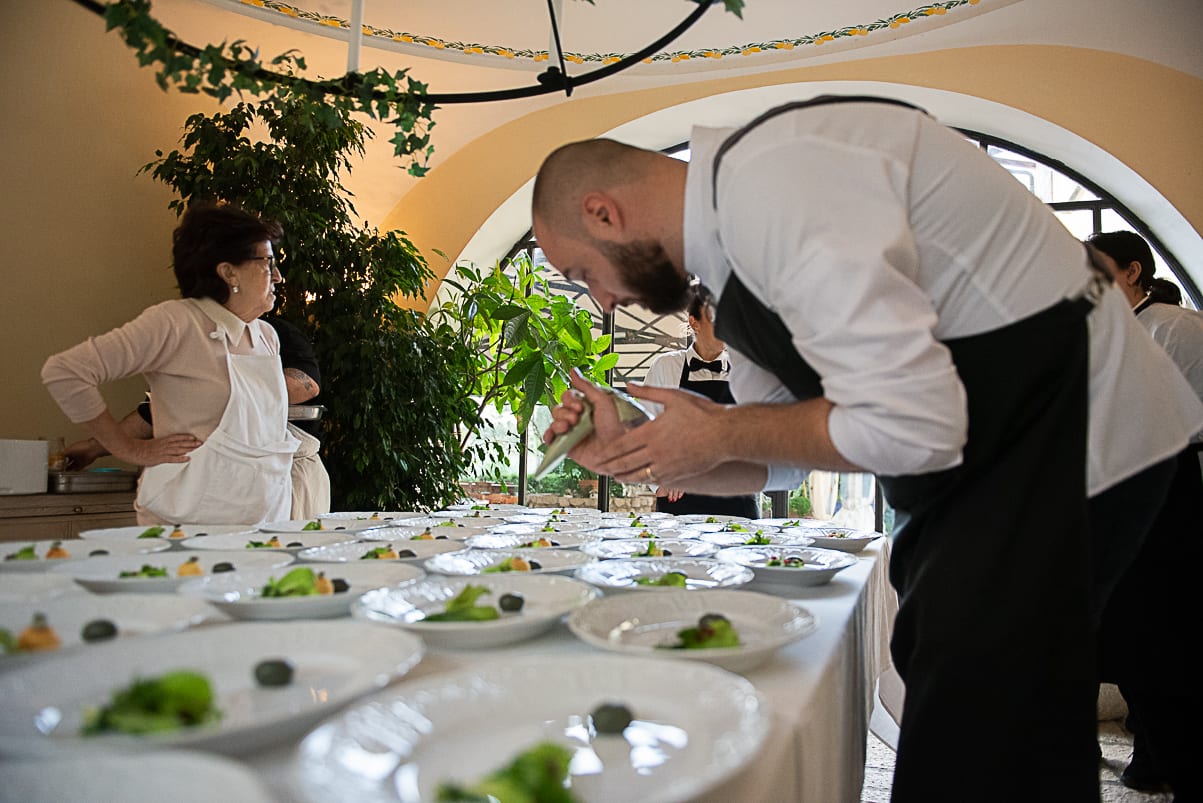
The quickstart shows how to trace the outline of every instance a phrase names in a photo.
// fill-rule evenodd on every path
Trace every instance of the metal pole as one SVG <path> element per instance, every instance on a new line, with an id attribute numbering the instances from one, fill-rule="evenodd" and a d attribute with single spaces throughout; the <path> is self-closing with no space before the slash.
<path id="1" fill-rule="evenodd" d="M 352 11 L 350 25 L 350 33 L 348 45 L 347 70 L 348 75 L 359 72 L 360 56 L 363 36 L 364 0 L 352 0 Z"/>

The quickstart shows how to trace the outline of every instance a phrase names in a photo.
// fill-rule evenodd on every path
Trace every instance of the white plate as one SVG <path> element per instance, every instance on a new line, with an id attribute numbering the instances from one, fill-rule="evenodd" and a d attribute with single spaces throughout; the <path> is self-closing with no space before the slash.
<path id="1" fill-rule="evenodd" d="M 532 550 L 478 550 L 468 549 L 441 554 L 427 560 L 424 565 L 428 571 L 446 575 L 480 575 L 487 568 L 502 563 L 506 558 L 516 557 L 539 562 L 540 568 L 521 573 L 565 573 L 596 560 L 593 556 L 587 555 L 577 550 L 540 548 Z M 496 573 L 484 573 L 488 576 Z"/>
<path id="2" fill-rule="evenodd" d="M 645 552 L 653 541 L 661 549 L 671 553 L 661 557 L 710 557 L 719 550 L 718 546 L 698 540 L 667 537 L 667 538 L 646 539 L 640 538 L 603 540 L 582 546 L 581 551 L 603 559 L 637 558 L 637 553 Z"/>
<path id="3" fill-rule="evenodd" d="M 393 624 L 411 631 L 432 647 L 457 648 L 491 647 L 532 638 L 554 627 L 564 614 L 600 595 L 596 588 L 570 578 L 553 575 L 517 575 L 511 574 L 466 578 L 432 578 L 399 588 L 384 589 L 366 594 L 351 607 L 354 618 Z M 477 604 L 497 606 L 501 596 L 506 593 L 520 594 L 525 601 L 521 611 L 511 613 L 502 611 L 498 619 L 479 622 L 427 622 L 424 616 L 444 611 L 447 603 L 468 585 L 485 586 L 491 591 L 477 600 Z"/>
<path id="4" fill-rule="evenodd" d="M 550 547 L 534 546 L 525 546 L 544 538 L 551 542 L 551 548 L 574 549 L 600 540 L 598 536 L 592 534 L 569 532 L 544 532 L 536 530 L 530 533 L 522 534 L 516 533 L 506 534 L 488 533 L 473 536 L 465 540 L 464 545 L 470 548 L 479 549 L 545 549 Z"/>
<path id="5" fill-rule="evenodd" d="M 243 550 L 248 552 L 265 551 L 281 551 L 295 554 L 303 549 L 342 543 L 352 543 L 360 538 L 362 534 L 351 531 L 323 532 L 310 531 L 288 533 L 266 532 L 244 532 L 189 539 L 182 545 L 188 549 L 205 550 L 238 551 Z M 276 547 L 253 547 L 251 542 L 268 543 L 274 536 L 282 546 Z M 365 532 L 362 537 L 371 537 Z"/>
<path id="6" fill-rule="evenodd" d="M 247 532 L 256 530 L 253 525 L 208 524 L 181 524 L 178 529 L 186 536 L 172 538 L 171 534 L 178 528 L 170 525 L 156 525 L 164 528 L 158 538 L 169 541 L 184 540 L 200 536 L 210 536 L 238 532 Z M 80 532 L 80 539 L 129 540 L 139 540 L 153 542 L 151 538 L 138 539 L 151 525 L 139 525 L 122 527 L 84 530 Z"/>
<path id="7" fill-rule="evenodd" d="M 699 540 L 722 547 L 753 545 L 747 543 L 751 538 L 760 537 L 768 540 L 770 545 L 810 546 L 814 540 L 807 534 L 794 530 L 786 532 L 777 531 L 751 532 L 726 532 L 722 531 L 701 533 L 698 537 Z"/>
<path id="8" fill-rule="evenodd" d="M 681 528 L 654 526 L 649 525 L 641 527 L 612 527 L 608 526 L 600 529 L 590 530 L 591 533 L 603 539 L 661 538 L 692 538 L 698 536 L 697 532 Z"/>
<path id="9" fill-rule="evenodd" d="M 365 561 L 361 563 L 308 567 L 316 573 L 324 571 L 329 579 L 343 579 L 350 585 L 347 591 L 333 594 L 286 597 L 262 597 L 262 588 L 272 579 L 278 579 L 293 569 L 298 568 L 295 564 L 277 569 L 217 574 L 183 583 L 179 588 L 180 594 L 195 595 L 237 619 L 269 620 L 328 618 L 348 615 L 353 602 L 366 593 L 375 589 L 414 581 L 426 576 L 423 570 L 410 564 L 394 562 Z"/>
<path id="10" fill-rule="evenodd" d="M 721 561 L 753 569 L 758 580 L 770 583 L 809 586 L 821 585 L 831 581 L 835 574 L 857 563 L 857 558 L 846 553 L 810 547 L 790 547 L 739 546 L 720 550 L 716 557 Z M 795 568 L 766 566 L 767 561 L 771 558 L 801 557 L 805 562 L 804 566 Z"/>
<path id="11" fill-rule="evenodd" d="M 588 520 L 567 520 L 562 518 L 558 520 L 539 519 L 529 522 L 516 522 L 504 523 L 490 528 L 489 532 L 493 534 L 515 534 L 519 535 L 532 534 L 542 534 L 573 533 L 596 529 L 596 523 Z"/>
<path id="12" fill-rule="evenodd" d="M 831 526 L 831 522 L 825 520 L 802 517 L 795 517 L 793 518 L 762 518 L 753 520 L 753 523 L 759 526 L 769 526 L 784 529 L 809 528 L 818 527 Z"/>
<path id="13" fill-rule="evenodd" d="M 706 661 L 732 671 L 744 672 L 764 663 L 780 648 L 814 632 L 818 626 L 817 618 L 807 610 L 778 597 L 745 590 L 712 590 L 691 592 L 678 589 L 673 592 L 654 595 L 625 594 L 598 599 L 576 610 L 569 616 L 568 626 L 579 638 L 595 647 L 621 653 L 671 659 Z M 700 616 L 716 613 L 725 616 L 732 624 L 740 640 L 740 646 L 727 648 L 683 649 L 664 648 L 677 643 L 679 630 L 696 627 Z"/>
<path id="14" fill-rule="evenodd" d="M 751 569 L 706 558 L 675 558 L 644 558 L 601 561 L 579 569 L 573 576 L 607 591 L 643 591 L 660 592 L 673 589 L 667 586 L 643 585 L 636 582 L 637 578 L 646 577 L 655 579 L 670 572 L 680 572 L 686 575 L 686 589 L 691 590 L 715 588 L 734 588 L 750 582 L 755 577 Z"/>
<path id="15" fill-rule="evenodd" d="M 297 553 L 298 560 L 316 563 L 355 563 L 361 561 L 366 564 L 379 562 L 383 559 L 364 559 L 363 555 L 378 547 L 390 547 L 399 554 L 398 562 L 420 564 L 429 558 L 442 553 L 462 550 L 464 546 L 463 542 L 451 540 L 415 541 L 405 540 L 372 540 L 303 549 Z M 376 530 L 371 533 L 372 537 L 378 537 L 389 530 Z M 411 556 L 399 556 L 406 550 L 413 553 Z M 385 558 L 382 562 L 393 563 L 392 559 Z"/>
<path id="16" fill-rule="evenodd" d="M 397 540 L 403 537 L 419 536 L 429 533 L 439 540 L 463 540 L 474 535 L 490 532 L 490 528 L 486 526 L 479 527 L 466 527 L 457 525 L 452 519 L 411 519 L 380 530 L 373 530 L 368 538 L 386 538 L 390 540 Z"/>
<path id="17" fill-rule="evenodd" d="M 370 521 L 382 525 L 386 525 L 391 522 L 422 517 L 423 513 L 411 511 L 340 511 L 321 514 L 316 517 L 323 522 L 331 521 L 340 523 L 348 521 Z"/>
<path id="18" fill-rule="evenodd" d="M 805 533 L 813 542 L 813 546 L 826 549 L 830 549 L 850 553 L 858 553 L 878 538 L 882 537 L 882 533 L 835 526 L 825 526 L 817 528 L 808 528 Z"/>
<path id="19" fill-rule="evenodd" d="M 89 592 L 68 576 L 52 572 L 9 574 L 0 584 L 0 604 L 31 602 L 53 599 L 66 595 L 78 595 L 91 596 Z"/>
<path id="20" fill-rule="evenodd" d="M 113 541 L 101 544 L 95 541 L 87 542 L 77 539 L 59 541 L 62 548 L 68 552 L 69 557 L 48 559 L 44 556 L 54 541 L 17 542 L 5 543 L 0 547 L 0 572 L 44 572 L 58 565 L 86 560 L 98 552 L 106 552 L 111 555 L 128 555 L 147 554 L 164 551 L 171 548 L 171 543 L 158 539 L 148 539 L 140 541 Z M 37 559 L 7 560 L 6 556 L 15 553 L 18 549 L 33 545 Z"/>
<path id="21" fill-rule="evenodd" d="M 140 594 L 80 595 L 76 594 L 34 602 L 0 605 L 0 626 L 16 635 L 29 623 L 35 613 L 43 613 L 60 639 L 61 650 L 17 654 L 6 656 L 0 652 L 0 667 L 8 668 L 16 664 L 9 661 L 44 659 L 84 645 L 90 649 L 107 642 L 85 642 L 82 638 L 82 627 L 95 620 L 108 620 L 117 627 L 117 639 L 175 631 L 206 622 L 225 621 L 226 617 L 202 600 L 166 595 L 152 601 Z"/>
<path id="22" fill-rule="evenodd" d="M 770 721 L 758 693 L 746 679 L 709 665 L 600 654 L 581 656 L 533 655 L 486 661 L 478 668 L 416 680 L 377 695 L 326 722 L 301 742 L 293 767 L 294 785 L 310 803 L 349 799 L 362 803 L 434 801 L 440 782 L 475 783 L 508 763 L 519 753 L 542 741 L 551 740 L 573 751 L 571 792 L 585 803 L 620 801 L 655 803 L 692 799 L 733 774 L 755 756 L 767 734 Z M 622 735 L 591 736 L 590 711 L 607 702 L 622 702 L 636 717 Z"/>
<path id="23" fill-rule="evenodd" d="M 408 633 L 360 622 L 246 622 L 205 627 L 149 638 L 99 644 L 0 674 L 0 753 L 9 756 L 52 756 L 67 751 L 143 751 L 159 747 L 193 747 L 236 755 L 297 736 L 304 729 L 361 695 L 381 687 L 411 669 L 423 655 L 421 641 Z M 118 735 L 79 736 L 84 710 L 106 704 L 114 691 L 127 687 L 135 677 L 152 677 L 183 668 L 203 673 L 211 682 L 222 717 L 216 723 L 154 735 L 140 736 Z M 253 675 L 254 666 L 266 659 L 286 659 L 294 665 L 294 681 L 285 688 L 258 687 Z"/>
<path id="24" fill-rule="evenodd" d="M 632 519 L 639 518 L 645 522 L 654 521 L 662 524 L 668 521 L 675 521 L 677 517 L 672 514 L 658 511 L 644 512 L 636 514 L 629 512 L 628 513 L 607 511 L 600 514 L 601 520 L 609 522 L 617 521 L 621 523 L 629 523 Z"/>
<path id="25" fill-rule="evenodd" d="M 677 514 L 674 519 L 681 524 L 706 523 L 722 523 L 736 521 L 747 524 L 751 521 L 747 517 L 723 514 L 709 514 L 700 513 L 696 514 Z"/>
<path id="26" fill-rule="evenodd" d="M 239 552 L 213 552 L 182 550 L 159 553 L 148 556 L 114 556 L 96 557 L 55 567 L 52 571 L 70 576 L 87 589 L 99 593 L 118 592 L 152 593 L 174 592 L 181 583 L 194 577 L 178 577 L 177 568 L 193 557 L 198 557 L 204 576 L 210 575 L 215 564 L 226 562 L 233 564 L 235 571 L 279 567 L 294 562 L 291 554 L 275 550 L 246 550 Z M 144 564 L 168 570 L 168 577 L 118 577 L 122 571 L 138 571 Z"/>
<path id="27" fill-rule="evenodd" d="M 3 764 L 4 785 L 0 801 L 121 801 L 125 803 L 211 803 L 216 800 L 242 803 L 272 803 L 275 799 L 257 775 L 243 764 L 227 758 L 191 751 L 162 751 L 137 755 L 59 756 L 51 763 L 35 760 L 7 761 Z"/>

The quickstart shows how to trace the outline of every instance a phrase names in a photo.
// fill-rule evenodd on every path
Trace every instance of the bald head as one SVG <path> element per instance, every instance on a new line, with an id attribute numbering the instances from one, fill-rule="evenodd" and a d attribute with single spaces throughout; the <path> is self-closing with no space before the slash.
<path id="1" fill-rule="evenodd" d="M 593 139 L 567 144 L 553 151 L 544 161 L 536 177 L 533 194 L 532 209 L 533 216 L 562 234 L 574 237 L 583 232 L 580 204 L 583 196 L 591 191 L 610 192 L 617 187 L 635 183 L 649 176 L 660 154 L 607 139 Z"/>

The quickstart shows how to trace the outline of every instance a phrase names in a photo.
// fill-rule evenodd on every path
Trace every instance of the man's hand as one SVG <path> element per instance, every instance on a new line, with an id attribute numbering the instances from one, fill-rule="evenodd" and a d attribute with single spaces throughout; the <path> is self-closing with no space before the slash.
<path id="1" fill-rule="evenodd" d="M 585 468 L 596 471 L 592 466 L 593 456 L 602 445 L 619 437 L 626 432 L 625 426 L 619 421 L 613 396 L 589 382 L 578 370 L 574 370 L 569 378 L 573 386 L 563 394 L 560 405 L 552 409 L 552 423 L 543 434 L 543 441 L 548 444 L 557 436 L 567 432 L 577 424 L 584 409 L 582 399 L 587 400 L 592 407 L 593 433 L 576 446 L 569 454 L 572 459 Z"/>
<path id="2" fill-rule="evenodd" d="M 100 458 L 108 455 L 110 453 L 94 438 L 87 439 L 75 442 L 67 446 L 64 452 L 67 459 L 66 470 L 79 471 L 84 469 Z"/>
<path id="3" fill-rule="evenodd" d="M 662 412 L 652 421 L 623 434 L 618 438 L 598 444 L 595 456 L 598 466 L 590 470 L 608 474 L 625 483 L 652 483 L 674 488 L 689 488 L 684 481 L 693 476 L 706 473 L 728 459 L 717 447 L 726 440 L 720 416 L 728 408 L 698 394 L 678 389 L 634 385 L 627 387 L 631 395 L 662 405 Z"/>

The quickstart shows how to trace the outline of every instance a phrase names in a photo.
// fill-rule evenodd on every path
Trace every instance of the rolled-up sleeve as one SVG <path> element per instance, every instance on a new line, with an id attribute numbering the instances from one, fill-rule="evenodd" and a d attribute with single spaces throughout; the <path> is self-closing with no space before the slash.
<path id="1" fill-rule="evenodd" d="M 932 334 L 938 316 L 925 292 L 910 278 L 917 275 L 918 255 L 907 220 L 906 167 L 878 153 L 816 140 L 802 157 L 798 147 L 753 149 L 724 166 L 719 202 L 723 243 L 733 267 L 752 293 L 782 320 L 791 334 L 791 344 L 822 378 L 824 394 L 835 406 L 828 419 L 831 441 L 846 459 L 878 474 L 916 474 L 959 465 L 968 427 L 966 396 L 948 351 Z"/>
<path id="2" fill-rule="evenodd" d="M 171 354 L 178 339 L 178 328 L 161 304 L 146 310 L 134 320 L 105 334 L 91 338 L 46 360 L 41 373 L 42 380 L 51 395 L 72 423 L 82 423 L 94 419 L 105 411 L 106 403 L 99 389 L 100 384 L 157 369 L 166 356 Z"/>

